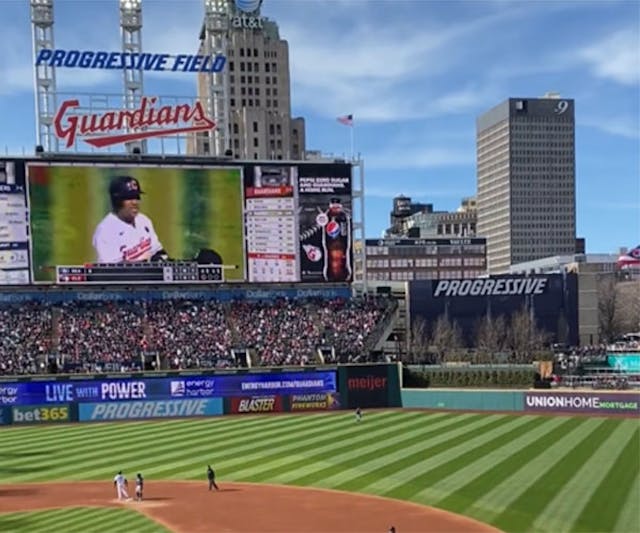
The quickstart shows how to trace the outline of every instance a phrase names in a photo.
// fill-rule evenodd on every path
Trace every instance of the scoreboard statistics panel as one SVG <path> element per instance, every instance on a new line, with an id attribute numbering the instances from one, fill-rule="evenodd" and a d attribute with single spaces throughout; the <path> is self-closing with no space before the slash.
<path id="1" fill-rule="evenodd" d="M 261 283 L 348 283 L 352 281 L 352 202 L 351 165 L 347 163 L 302 162 L 225 162 L 204 165 L 184 164 L 178 159 L 170 160 L 149 158 L 139 164 L 117 157 L 0 160 L 0 285 L 19 284 L 204 284 L 238 282 Z M 123 259 L 111 261 L 98 253 L 97 227 L 112 217 L 114 243 L 125 238 L 127 230 L 119 219 L 114 198 L 109 192 L 110 182 L 123 177 L 131 177 L 138 181 L 141 192 L 138 211 L 144 218 L 135 238 L 140 241 L 125 243 L 119 248 Z M 168 261 L 153 261 L 147 244 L 156 238 L 167 255 Z"/>
<path id="2" fill-rule="evenodd" d="M 94 284 L 117 283 L 137 284 L 160 283 L 218 283 L 224 281 L 223 274 L 223 265 L 200 265 L 194 262 L 150 263 L 144 263 L 106 264 L 89 264 L 82 266 L 57 266 L 56 283 L 61 284 Z"/>
<path id="3" fill-rule="evenodd" d="M 24 165 L 21 161 L 0 160 L 0 285 L 26 285 L 30 282 L 28 214 Z"/>

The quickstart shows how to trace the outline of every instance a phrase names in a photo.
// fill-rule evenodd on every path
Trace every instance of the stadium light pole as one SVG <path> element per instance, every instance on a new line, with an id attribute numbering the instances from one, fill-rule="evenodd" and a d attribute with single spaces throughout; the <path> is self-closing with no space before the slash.
<path id="1" fill-rule="evenodd" d="M 120 10 L 121 47 L 122 53 L 135 54 L 140 54 L 142 50 L 142 0 L 120 0 L 119 4 Z M 130 110 L 136 109 L 143 94 L 143 70 L 123 69 L 123 98 L 124 108 Z M 134 148 L 139 148 L 139 153 L 147 153 L 147 141 L 126 143 L 127 153 L 133 153 Z"/>
<path id="2" fill-rule="evenodd" d="M 205 74 L 208 116 L 213 116 L 217 126 L 209 134 L 208 150 L 202 150 L 207 154 L 216 157 L 222 157 L 230 147 L 229 124 L 229 91 L 228 68 L 226 65 L 222 72 Z M 227 58 L 227 47 L 229 35 L 229 0 L 204 0 L 204 27 L 202 47 L 199 53 L 213 56 L 220 54 Z"/>
<path id="3" fill-rule="evenodd" d="M 30 11 L 32 27 L 32 39 L 34 74 L 34 90 L 36 113 L 36 144 L 43 147 L 43 152 L 58 151 L 58 140 L 53 133 L 53 118 L 57 105 L 57 92 L 55 68 L 46 64 L 36 65 L 35 60 L 44 49 L 55 50 L 53 29 L 54 21 L 53 0 L 30 0 Z"/>

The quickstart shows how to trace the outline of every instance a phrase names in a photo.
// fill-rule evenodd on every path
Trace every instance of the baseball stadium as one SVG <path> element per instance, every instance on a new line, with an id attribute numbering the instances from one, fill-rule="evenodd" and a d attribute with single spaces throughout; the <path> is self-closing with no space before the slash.
<path id="1" fill-rule="evenodd" d="M 177 49 L 182 34 L 166 12 L 162 13 L 166 50 L 143 51 L 142 0 L 87 2 L 70 11 L 67 1 L 28 0 L 13 22 L 31 30 L 36 133 L 35 150 L 0 154 L 0 532 L 140 533 L 491 533 L 640 533 L 640 246 L 615 255 L 586 254 L 575 229 L 575 102 L 550 92 L 542 98 L 510 99 L 477 119 L 477 196 L 465 198 L 457 211 L 440 211 L 395 192 L 388 227 L 378 239 L 365 221 L 365 195 L 364 158 L 354 150 L 354 114 L 340 116 L 331 124 L 349 132 L 351 155 L 338 156 L 306 148 L 305 118 L 293 116 L 288 44 L 263 0 L 196 0 L 179 5 L 186 12 L 198 8 L 191 49 Z M 55 46 L 54 23 L 60 13 L 76 23 L 82 16 L 119 20 L 121 49 L 76 48 Z M 515 157 L 499 161 L 501 150 L 535 155 L 544 148 L 545 184 Z M 539 220 L 572 220 L 540 238 L 526 219 L 534 211 Z M 64 89 L 95 82 L 104 82 L 104 93 Z M 190 80 L 186 97 L 173 93 L 178 78 Z M 518 195 L 516 187 L 528 180 L 527 194 Z M 11 8 L 0 1 L 0 19 Z M 146 11 L 161 4 L 144 1 Z"/>

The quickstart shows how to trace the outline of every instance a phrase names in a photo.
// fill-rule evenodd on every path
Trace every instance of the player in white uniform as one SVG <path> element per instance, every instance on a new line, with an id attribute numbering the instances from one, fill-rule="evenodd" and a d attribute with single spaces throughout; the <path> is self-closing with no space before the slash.
<path id="1" fill-rule="evenodd" d="M 114 478 L 114 485 L 116 488 L 117 496 L 118 500 L 129 499 L 129 496 L 127 491 L 128 483 L 127 479 L 124 476 L 120 470 Z"/>
<path id="2" fill-rule="evenodd" d="M 103 263 L 136 262 L 154 260 L 164 260 L 169 259 L 157 235 L 150 219 L 139 211 L 140 197 L 142 193 L 138 182 L 134 177 L 122 176 L 112 180 L 109 190 L 113 211 L 107 215 L 96 227 L 93 237 L 93 246 L 96 252 L 96 262 Z"/>

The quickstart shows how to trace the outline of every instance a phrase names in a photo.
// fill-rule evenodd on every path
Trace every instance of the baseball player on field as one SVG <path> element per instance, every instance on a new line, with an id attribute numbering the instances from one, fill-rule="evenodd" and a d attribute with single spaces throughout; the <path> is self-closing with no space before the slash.
<path id="1" fill-rule="evenodd" d="M 142 193 L 138 180 L 129 176 L 119 176 L 112 180 L 109 187 L 112 209 L 98 225 L 95 230 L 93 237 L 93 245 L 98 263 L 112 263 L 167 260 L 169 255 L 165 252 L 151 221 L 148 217 L 140 212 L 140 199 Z"/>
<path id="2" fill-rule="evenodd" d="M 129 496 L 127 491 L 128 485 L 128 481 L 120 470 L 114 478 L 114 486 L 116 487 L 117 495 L 118 500 L 129 499 Z"/>
<path id="3" fill-rule="evenodd" d="M 136 485 L 135 489 L 136 495 L 136 501 L 142 501 L 143 497 L 143 488 L 144 482 L 143 477 L 141 473 L 136 474 Z"/>

